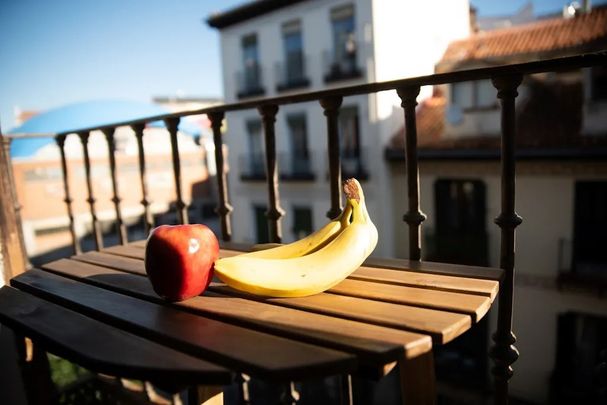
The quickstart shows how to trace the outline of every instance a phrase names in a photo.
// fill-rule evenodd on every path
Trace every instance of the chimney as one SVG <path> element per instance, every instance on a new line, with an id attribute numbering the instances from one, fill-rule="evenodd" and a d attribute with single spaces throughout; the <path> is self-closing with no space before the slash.
<path id="1" fill-rule="evenodd" d="M 477 9 L 471 5 L 469 7 L 469 12 L 470 30 L 470 34 L 474 34 L 478 32 L 479 30 L 478 24 L 477 21 Z"/>
<path id="2" fill-rule="evenodd" d="M 582 14 L 587 13 L 591 11 L 591 0 L 582 0 L 581 4 L 577 1 L 573 1 L 569 4 L 563 7 L 563 18 L 567 19 L 570 18 L 576 17 Z"/>

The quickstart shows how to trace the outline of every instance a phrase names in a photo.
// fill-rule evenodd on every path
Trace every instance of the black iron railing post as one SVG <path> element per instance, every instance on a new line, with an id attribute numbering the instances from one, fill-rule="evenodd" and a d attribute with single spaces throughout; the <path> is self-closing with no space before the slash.
<path id="1" fill-rule="evenodd" d="M 145 235 L 148 235 L 151 230 L 154 226 L 154 223 L 150 208 L 151 203 L 148 196 L 148 188 L 146 176 L 146 166 L 143 139 L 145 124 L 141 123 L 132 125 L 131 127 L 135 134 L 137 140 L 138 152 L 139 173 L 142 196 L 141 204 L 142 204 L 144 212 L 143 217 Z"/>
<path id="2" fill-rule="evenodd" d="M 517 360 L 519 354 L 514 345 L 516 338 L 512 331 L 515 247 L 515 228 L 522 223 L 522 218 L 515 212 L 515 99 L 518 94 L 517 89 L 523 79 L 521 75 L 508 76 L 496 77 L 492 79 L 493 85 L 498 91 L 497 96 L 501 102 L 501 128 L 502 132 L 501 145 L 501 213 L 494 221 L 501 229 L 501 243 L 500 266 L 504 271 L 504 278 L 500 284 L 498 303 L 498 314 L 497 329 L 493 336 L 494 344 L 490 352 L 495 364 L 492 370 L 495 381 L 495 403 L 502 405 L 508 403 L 508 384 L 513 372 L 511 365 Z"/>
<path id="3" fill-rule="evenodd" d="M 282 232 L 280 220 L 284 213 L 280 205 L 280 200 L 278 186 L 278 172 L 276 156 L 275 126 L 276 116 L 278 109 L 278 105 L 269 104 L 258 107 L 259 113 L 261 114 L 264 128 L 266 167 L 268 194 L 268 210 L 266 213 L 268 220 L 270 242 L 280 243 L 282 239 Z"/>
<path id="4" fill-rule="evenodd" d="M 78 135 L 82 144 L 83 150 L 84 163 L 86 183 L 88 195 L 87 202 L 89 204 L 92 224 L 92 230 L 96 245 L 96 249 L 99 250 L 103 248 L 103 242 L 102 233 L 95 207 L 96 200 L 94 196 L 91 168 L 88 144 L 90 133 L 89 131 L 79 132 Z"/>
<path id="5" fill-rule="evenodd" d="M 340 149 L 338 119 L 339 111 L 343 99 L 340 95 L 335 97 L 325 98 L 320 100 L 320 104 L 324 111 L 326 117 L 327 129 L 327 139 L 329 162 L 329 174 L 330 190 L 331 206 L 326 216 L 331 219 L 335 218 L 342 212 L 341 185 L 341 168 Z"/>
<path id="6" fill-rule="evenodd" d="M 411 260 L 421 261 L 421 224 L 426 219 L 426 215 L 420 210 L 419 185 L 419 176 L 417 146 L 416 109 L 417 103 L 416 99 L 419 94 L 420 86 L 411 86 L 397 89 L 397 93 L 401 99 L 401 106 L 404 110 L 405 128 L 405 157 L 408 201 L 408 210 L 403 217 L 409 228 L 409 256 Z"/>
<path id="7" fill-rule="evenodd" d="M 116 157 L 115 155 L 116 151 L 114 133 L 115 135 L 115 127 L 109 127 L 102 130 L 106 138 L 108 148 L 109 164 L 113 195 L 111 200 L 115 208 L 116 224 L 120 242 L 122 245 L 128 243 L 127 232 L 122 216 L 120 205 L 121 199 L 119 196 L 119 190 L 116 169 Z"/>
<path id="8" fill-rule="evenodd" d="M 166 119 L 164 121 L 167 129 L 170 135 L 172 158 L 176 195 L 176 199 L 175 203 L 176 207 L 176 213 L 180 224 L 189 224 L 187 207 L 183 199 L 181 179 L 181 169 L 178 142 L 178 126 L 180 121 L 180 117 Z"/>
<path id="9" fill-rule="evenodd" d="M 215 151 L 216 176 L 217 180 L 219 201 L 216 210 L 217 214 L 220 216 L 222 237 L 224 241 L 231 241 L 231 223 L 230 214 L 233 209 L 229 203 L 227 184 L 227 180 L 225 170 L 225 160 L 221 129 L 225 113 L 221 112 L 213 112 L 208 114 L 208 117 L 211 122 Z"/>
<path id="10" fill-rule="evenodd" d="M 66 135 L 59 135 L 55 137 L 55 141 L 60 150 L 62 174 L 63 174 L 64 197 L 64 201 L 66 205 L 69 222 L 69 228 L 72 240 L 72 246 L 74 254 L 77 255 L 81 253 L 81 249 L 80 244 L 76 230 L 72 204 L 73 200 L 71 196 L 69 185 L 69 178 L 66 155 L 65 152 L 65 145 Z"/>

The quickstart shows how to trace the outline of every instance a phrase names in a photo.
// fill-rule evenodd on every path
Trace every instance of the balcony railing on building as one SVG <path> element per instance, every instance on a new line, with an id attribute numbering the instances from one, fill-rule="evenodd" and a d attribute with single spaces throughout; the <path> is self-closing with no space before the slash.
<path id="1" fill-rule="evenodd" d="M 286 55 L 286 60 L 276 64 L 276 90 L 279 92 L 288 90 L 299 89 L 307 87 L 310 85 L 310 81 L 308 77 L 308 58 L 300 52 L 293 52 Z"/>
<path id="2" fill-rule="evenodd" d="M 316 177 L 312 169 L 313 165 L 313 160 L 310 155 L 302 154 L 296 155 L 292 153 L 285 152 L 281 153 L 277 153 L 278 171 L 280 179 L 286 181 L 313 181 Z M 239 157 L 239 171 L 241 180 L 246 181 L 266 181 L 266 164 L 265 155 L 260 153 L 256 154 L 246 153 Z"/>
<path id="3" fill-rule="evenodd" d="M 368 180 L 369 176 L 367 164 L 368 160 L 365 153 L 346 153 L 342 152 L 341 159 L 341 166 L 342 178 L 349 178 L 354 177 L 362 181 L 364 180 Z"/>
<path id="4" fill-rule="evenodd" d="M 263 83 L 263 73 L 262 66 L 257 62 L 253 62 L 245 66 L 243 70 L 238 72 L 236 76 L 237 90 L 237 98 L 241 99 L 247 97 L 259 96 L 265 94 L 265 91 Z"/>
<path id="5" fill-rule="evenodd" d="M 324 79 L 325 83 L 329 83 L 344 80 L 358 79 L 363 77 L 363 73 L 357 61 L 357 53 L 356 48 L 348 52 L 325 51 L 323 54 L 324 66 Z"/>

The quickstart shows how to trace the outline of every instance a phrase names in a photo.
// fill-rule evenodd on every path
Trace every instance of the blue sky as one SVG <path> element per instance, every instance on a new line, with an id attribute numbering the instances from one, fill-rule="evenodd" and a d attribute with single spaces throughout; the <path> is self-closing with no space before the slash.
<path id="1" fill-rule="evenodd" d="M 15 105 L 25 110 L 45 110 L 73 102 L 107 98 L 149 101 L 152 97 L 173 95 L 222 97 L 218 33 L 203 22 L 212 12 L 225 10 L 245 1 L 242 0 L 102 0 L 0 0 L 0 125 L 4 133 L 14 126 L 13 111 Z M 511 14 L 525 4 L 527 0 L 471 0 L 481 16 Z M 559 11 L 565 2 L 561 0 L 533 0 L 536 15 Z"/>

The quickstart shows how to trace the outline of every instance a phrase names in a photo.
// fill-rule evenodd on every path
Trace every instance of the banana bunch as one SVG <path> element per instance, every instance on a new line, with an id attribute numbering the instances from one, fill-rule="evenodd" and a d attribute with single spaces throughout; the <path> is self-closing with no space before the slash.
<path id="1" fill-rule="evenodd" d="M 344 189 L 347 199 L 346 205 L 339 216 L 311 235 L 290 244 L 221 259 L 215 262 L 215 274 L 225 283 L 234 289 L 258 295 L 272 297 L 301 297 L 320 293 L 336 285 L 356 270 L 371 253 L 377 244 L 378 233 L 367 212 L 362 188 L 357 180 L 349 179 L 344 182 Z"/>

